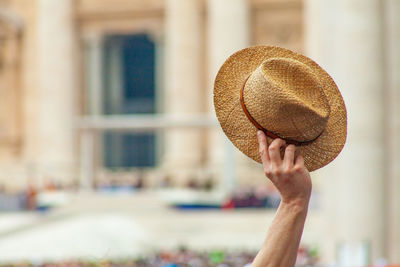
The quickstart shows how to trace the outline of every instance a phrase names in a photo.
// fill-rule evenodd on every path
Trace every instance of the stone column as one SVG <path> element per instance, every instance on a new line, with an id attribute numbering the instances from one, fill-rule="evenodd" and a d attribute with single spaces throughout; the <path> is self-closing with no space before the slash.
<path id="1" fill-rule="evenodd" d="M 388 212 L 386 232 L 388 257 L 389 263 L 395 264 L 400 262 L 400 163 L 400 109 L 399 105 L 400 101 L 400 52 L 398 48 L 400 47 L 400 1 L 388 0 L 385 3 L 385 44 L 386 78 L 387 86 L 388 90 L 385 104 L 386 108 L 387 133 L 386 137 L 387 141 L 387 155 L 388 169 L 387 196 Z"/>
<path id="2" fill-rule="evenodd" d="M 321 36 L 321 27 L 322 29 L 321 20 L 322 20 L 321 16 L 321 4 L 322 4 L 320 0 L 305 0 L 303 6 L 304 10 L 303 11 L 303 20 L 304 28 L 303 26 L 304 42 L 305 54 L 309 57 L 313 59 L 318 62 L 322 61 L 321 54 L 321 48 L 322 50 L 321 43 L 322 43 Z"/>
<path id="3" fill-rule="evenodd" d="M 7 25 L 8 27 L 1 27 L 1 30 L 4 30 L 4 34 L 0 33 L 1 44 L 0 45 L 0 62 L 1 66 L 0 71 L 0 99 L 2 99 L 2 103 L 0 106 L 0 159 L 3 163 L 2 165 L 13 163 L 17 160 L 20 155 L 21 141 L 21 92 L 19 76 L 21 69 L 20 56 L 21 52 L 20 50 L 21 40 L 20 29 L 7 29 L 11 25 Z M 1 14 L 0 15 L 0 23 L 2 21 Z"/>
<path id="4" fill-rule="evenodd" d="M 330 264 L 336 260 L 336 233 L 331 230 L 335 228 L 335 222 L 332 222 L 331 217 L 335 216 L 336 201 L 335 197 L 336 193 L 335 187 L 336 179 L 330 179 L 325 177 L 333 177 L 331 165 L 335 164 L 335 162 L 326 167 L 311 174 L 313 181 L 313 192 L 319 190 L 322 194 L 320 207 L 321 207 L 325 224 L 322 226 L 324 236 L 321 236 L 322 256 L 323 263 L 329 262 Z M 326 64 L 328 55 L 323 55 L 321 50 L 322 50 L 323 37 L 327 38 L 323 31 L 329 29 L 322 17 L 322 6 L 326 5 L 325 2 L 318 0 L 306 0 L 303 5 L 304 53 L 311 58 L 320 64 L 325 68 L 330 67 Z"/>
<path id="5" fill-rule="evenodd" d="M 123 79 L 123 43 L 121 42 L 115 43 L 110 47 L 109 55 L 110 61 L 109 63 L 110 65 L 109 71 L 110 79 L 108 87 L 110 90 L 109 96 L 110 108 L 109 112 L 115 115 L 118 115 L 122 113 L 123 101 L 123 92 L 124 88 Z M 122 159 L 124 147 L 124 136 L 120 133 L 114 133 L 109 136 L 110 141 L 112 144 L 114 151 L 118 151 L 116 152 L 112 159 L 113 163 L 111 164 L 122 162 Z"/>
<path id="6" fill-rule="evenodd" d="M 35 112 L 30 119 L 35 120 L 34 129 L 25 129 L 32 132 L 34 138 L 26 141 L 34 142 L 35 151 L 30 151 L 28 160 L 34 163 L 42 177 L 53 179 L 60 181 L 72 178 L 74 167 L 76 163 L 74 136 L 74 92 L 76 88 L 74 71 L 75 67 L 75 48 L 73 20 L 73 0 L 67 0 L 55 1 L 51 0 L 38 0 L 37 12 L 37 39 L 38 86 Z"/>
<path id="7" fill-rule="evenodd" d="M 207 13 L 208 17 L 207 26 L 207 31 L 208 51 L 207 56 L 208 64 L 207 105 L 207 109 L 211 116 L 215 116 L 213 101 L 213 91 L 214 81 L 218 71 L 224 62 L 230 55 L 239 50 L 249 46 L 249 12 L 248 1 L 244 0 L 207 0 Z M 230 155 L 235 154 L 236 150 L 230 142 L 224 135 L 221 129 L 208 130 L 209 137 L 207 146 L 208 150 L 208 164 L 210 169 L 214 171 L 221 168 L 225 161 L 232 161 L 233 159 L 226 159 L 226 153 L 228 149 Z"/>
<path id="8" fill-rule="evenodd" d="M 85 107 L 84 116 L 100 116 L 104 114 L 103 101 L 103 72 L 104 60 L 103 56 L 104 52 L 104 40 L 103 33 L 99 32 L 90 32 L 84 35 L 85 49 L 84 55 L 85 57 L 85 101 L 84 103 Z M 100 131 L 90 131 L 86 130 L 80 132 L 79 140 L 80 138 L 80 183 L 81 189 L 87 190 L 91 190 L 96 182 L 95 179 L 99 171 L 103 165 L 103 133 Z M 109 75 L 114 76 L 113 72 Z"/>
<path id="9" fill-rule="evenodd" d="M 308 14 L 314 14 L 313 19 L 306 21 L 307 36 L 316 42 L 320 42 L 319 51 L 312 48 L 315 43 L 308 44 L 309 54 L 316 53 L 318 62 L 332 75 L 341 91 L 347 107 L 348 117 L 348 133 L 347 144 L 339 157 L 330 165 L 319 172 L 319 179 L 324 179 L 326 184 L 324 193 L 329 197 L 325 203 L 326 218 L 330 228 L 325 237 L 330 241 L 329 250 L 325 256 L 330 260 L 334 260 L 340 249 L 345 250 L 364 246 L 369 251 L 372 262 L 385 255 L 384 246 L 384 187 L 385 181 L 384 108 L 383 95 L 384 95 L 382 34 L 382 18 L 380 0 L 346 0 L 332 1 L 326 0 L 320 1 L 308 0 L 306 7 Z"/>
<path id="10" fill-rule="evenodd" d="M 103 114 L 103 53 L 104 39 L 102 33 L 90 33 L 85 36 L 85 59 L 86 63 L 85 67 L 86 71 L 86 103 L 85 101 L 87 115 L 95 116 L 99 116 Z"/>
<path id="11" fill-rule="evenodd" d="M 202 108 L 202 68 L 201 64 L 202 50 L 202 31 L 201 4 L 200 0 L 166 0 L 166 60 L 164 65 L 166 70 L 164 78 L 165 82 L 165 112 L 169 115 L 179 117 L 187 115 L 200 113 Z M 199 166 L 201 158 L 201 133 L 197 130 L 188 130 L 177 129 L 166 132 L 164 166 L 173 172 L 175 177 L 181 179 L 191 175 L 194 168 Z"/>

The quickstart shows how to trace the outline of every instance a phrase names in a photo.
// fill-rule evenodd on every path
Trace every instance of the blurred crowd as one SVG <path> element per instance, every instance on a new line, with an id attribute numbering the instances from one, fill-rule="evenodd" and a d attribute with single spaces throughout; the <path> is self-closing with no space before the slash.
<path id="1" fill-rule="evenodd" d="M 208 252 L 195 252 L 182 248 L 173 252 L 162 252 L 156 253 L 147 257 L 142 257 L 131 260 L 119 260 L 79 261 L 70 261 L 55 263 L 34 263 L 26 262 L 18 264 L 8 265 L 0 265 L 1 266 L 10 266 L 20 267 L 24 266 L 51 267 L 93 267 L 97 266 L 118 267 L 201 267 L 238 267 L 249 266 L 256 254 L 255 252 L 242 251 L 230 252 L 219 250 Z M 317 266 L 318 257 L 315 249 L 314 249 L 304 247 L 299 250 L 296 267 L 312 267 Z"/>
<path id="2" fill-rule="evenodd" d="M 27 187 L 22 190 L 16 191 L 9 191 L 0 187 L 0 211 L 44 210 L 51 208 L 51 204 L 41 202 L 41 196 L 63 192 L 76 192 L 79 188 L 78 184 L 63 185 L 59 184 L 48 178 L 40 183 L 30 183 Z M 248 208 L 277 208 L 280 201 L 280 195 L 272 184 L 267 183 L 263 185 L 255 187 L 245 186 L 237 186 L 228 199 L 223 203 L 218 204 L 217 208 L 225 209 Z M 101 193 L 118 193 L 122 192 L 129 193 L 133 193 L 141 190 L 152 189 L 158 189 L 177 188 L 172 178 L 167 176 L 160 178 L 158 184 L 151 184 L 147 183 L 143 175 L 130 175 L 129 177 L 123 176 L 116 178 L 114 177 L 97 181 L 94 186 L 97 191 Z M 217 188 L 214 178 L 201 179 L 189 178 L 183 187 L 192 191 L 210 192 Z M 179 188 L 183 188 L 180 184 Z"/>
<path id="3" fill-rule="evenodd" d="M 49 179 L 44 181 L 44 183 L 40 186 L 34 184 L 30 184 L 25 188 L 21 190 L 7 190 L 3 188 L 0 188 L 0 211 L 11 211 L 32 210 L 41 209 L 40 204 L 38 201 L 38 194 L 45 192 L 55 192 L 59 191 L 72 189 L 74 187 L 67 188 L 55 183 Z"/>
<path id="4" fill-rule="evenodd" d="M 262 186 L 254 187 L 244 186 L 236 188 L 233 192 L 230 198 L 227 202 L 223 204 L 222 208 L 226 209 L 235 208 L 270 208 L 275 209 L 279 206 L 280 200 L 280 194 L 272 184 L 266 184 Z"/>

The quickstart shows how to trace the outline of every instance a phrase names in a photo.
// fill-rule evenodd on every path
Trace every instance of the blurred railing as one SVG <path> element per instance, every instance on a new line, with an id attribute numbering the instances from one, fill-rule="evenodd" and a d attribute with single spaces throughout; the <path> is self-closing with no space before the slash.
<path id="1" fill-rule="evenodd" d="M 120 115 L 92 116 L 82 117 L 77 121 L 76 125 L 79 130 L 80 136 L 80 188 L 84 190 L 91 190 L 94 179 L 95 157 L 94 159 L 95 143 L 95 135 L 101 133 L 109 131 L 118 132 L 131 132 L 138 133 L 160 131 L 175 129 L 213 128 L 218 126 L 218 122 L 216 118 L 209 115 L 203 115 L 199 114 L 174 116 L 172 115 L 154 114 L 156 115 Z M 224 146 L 225 152 L 225 168 L 230 171 L 225 173 L 224 181 L 232 184 L 234 169 L 231 144 Z"/>
<path id="2" fill-rule="evenodd" d="M 77 121 L 77 127 L 84 131 L 89 130 L 112 131 L 146 132 L 151 132 L 159 130 L 175 129 L 179 128 L 183 129 L 192 128 L 206 128 L 219 126 L 215 118 L 208 115 L 179 115 L 179 116 L 155 114 L 156 115 L 118 115 L 96 116 L 91 116 L 83 117 Z"/>

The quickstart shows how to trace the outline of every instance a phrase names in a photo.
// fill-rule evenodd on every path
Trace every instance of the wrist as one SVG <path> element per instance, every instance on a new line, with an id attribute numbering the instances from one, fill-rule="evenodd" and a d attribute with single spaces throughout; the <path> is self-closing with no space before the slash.
<path id="1" fill-rule="evenodd" d="M 287 208 L 295 212 L 307 212 L 309 203 L 309 198 L 307 199 L 297 199 L 286 201 L 288 200 L 282 200 L 281 203 L 282 206 Z"/>

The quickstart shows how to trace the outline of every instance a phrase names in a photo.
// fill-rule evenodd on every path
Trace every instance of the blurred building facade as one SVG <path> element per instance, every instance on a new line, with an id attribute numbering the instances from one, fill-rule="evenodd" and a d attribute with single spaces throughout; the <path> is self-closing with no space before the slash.
<path id="1" fill-rule="evenodd" d="M 146 177 L 150 184 L 169 176 L 177 185 L 186 183 L 188 179 L 219 178 L 227 171 L 226 158 L 235 160 L 235 174 L 239 182 L 253 183 L 262 182 L 264 178 L 256 164 L 230 148 L 219 128 L 189 129 L 169 129 L 165 131 L 105 131 L 101 127 L 94 129 L 85 124 L 86 118 L 123 118 L 140 115 L 156 116 L 164 113 L 172 118 L 203 114 L 213 119 L 212 89 L 214 77 L 224 60 L 235 51 L 250 45 L 277 45 L 307 54 L 331 72 L 341 89 L 348 107 L 349 119 L 348 143 L 340 157 L 330 166 L 316 173 L 324 190 L 327 219 L 326 257 L 333 259 L 340 243 L 366 244 L 371 252 L 371 261 L 381 257 L 400 262 L 400 148 L 399 91 L 400 55 L 396 48 L 400 46 L 400 6 L 398 1 L 358 0 L 344 1 L 292 0 L 8 0 L 0 0 L 0 165 L 0 183 L 13 189 L 50 179 L 62 184 L 81 183 L 89 187 L 120 172 L 136 172 Z M 81 161 L 88 156 L 92 161 Z"/>
<path id="2" fill-rule="evenodd" d="M 213 81 L 220 65 L 232 53 L 248 45 L 267 44 L 279 45 L 298 51 L 303 51 L 302 16 L 302 2 L 297 0 L 279 1 L 258 0 L 248 1 L 239 0 L 227 1 L 124 1 L 105 1 L 78 0 L 47 1 L 1 0 L 2 68 L 1 78 L 3 99 L 8 99 L 2 107 L 1 128 L 1 160 L 7 174 L 2 180 L 9 185 L 21 186 L 31 179 L 49 178 L 64 183 L 78 180 L 81 154 L 81 130 L 78 126 L 79 119 L 87 116 L 104 117 L 119 115 L 149 115 L 166 114 L 172 117 L 201 114 L 214 118 L 212 95 Z M 150 176 L 158 170 L 171 175 L 179 185 L 189 177 L 218 176 L 223 162 L 225 141 L 221 131 L 214 126 L 215 130 L 170 130 L 163 132 L 142 132 L 136 133 L 96 131 L 94 141 L 95 152 L 93 177 L 101 176 L 103 171 L 112 176 L 112 170 L 139 169 Z M 255 165 L 237 152 L 239 172 L 247 173 Z"/>

